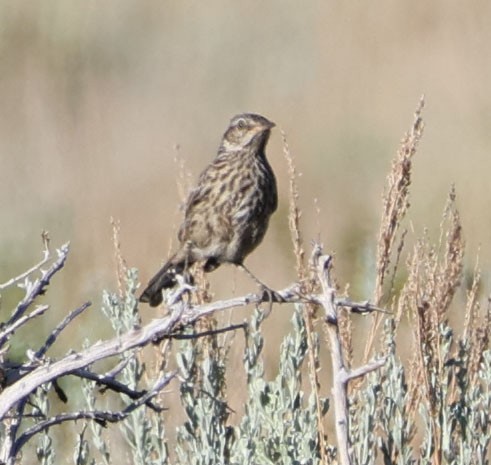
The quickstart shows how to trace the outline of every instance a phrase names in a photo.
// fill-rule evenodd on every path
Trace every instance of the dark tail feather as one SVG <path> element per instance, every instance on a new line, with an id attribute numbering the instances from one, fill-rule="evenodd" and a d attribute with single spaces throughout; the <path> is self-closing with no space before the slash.
<path id="1" fill-rule="evenodd" d="M 176 264 L 176 257 L 174 257 L 167 262 L 149 282 L 139 299 L 140 302 L 149 303 L 153 308 L 161 304 L 163 299 L 162 294 L 162 289 L 172 288 L 176 283 L 176 275 L 183 272 L 185 265 L 185 261 L 178 261 Z"/>

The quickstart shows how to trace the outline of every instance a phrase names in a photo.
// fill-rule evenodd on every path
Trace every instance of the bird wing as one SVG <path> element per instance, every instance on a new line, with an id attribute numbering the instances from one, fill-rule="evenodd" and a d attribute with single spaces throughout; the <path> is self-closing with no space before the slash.
<path id="1" fill-rule="evenodd" d="M 199 248 L 204 248 L 208 246 L 211 240 L 220 238 L 224 241 L 230 240 L 231 233 L 229 207 L 226 185 L 222 178 L 224 165 L 218 156 L 214 162 L 205 169 L 200 176 L 197 187 L 191 191 L 187 200 L 185 208 L 185 218 L 179 230 L 178 237 L 181 243 L 189 241 Z"/>

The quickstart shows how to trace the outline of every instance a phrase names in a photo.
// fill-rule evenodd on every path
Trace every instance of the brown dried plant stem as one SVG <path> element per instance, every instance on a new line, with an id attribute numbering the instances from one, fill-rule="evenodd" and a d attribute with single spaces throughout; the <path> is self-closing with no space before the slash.
<path id="1" fill-rule="evenodd" d="M 409 208 L 409 188 L 411 181 L 412 159 L 416 153 L 419 142 L 423 136 L 424 123 L 421 115 L 425 102 L 422 96 L 416 110 L 412 127 L 402 140 L 401 145 L 393 162 L 391 171 L 387 178 L 387 185 L 383 199 L 383 211 L 378 241 L 376 279 L 374 298 L 375 305 L 381 305 L 382 299 L 390 293 L 393 289 L 384 289 L 385 282 L 390 270 L 391 261 L 394 257 L 394 248 L 402 222 Z M 364 352 L 364 361 L 368 360 L 382 319 L 381 315 L 374 315 Z M 395 263 L 392 266 L 392 275 L 396 274 L 398 261 L 403 245 L 403 237 L 398 249 Z"/>
<path id="2" fill-rule="evenodd" d="M 296 260 L 296 269 L 298 278 L 301 284 L 301 292 L 305 294 L 315 291 L 313 281 L 307 279 L 307 269 L 305 265 L 305 252 L 302 234 L 300 228 L 300 222 L 301 212 L 298 205 L 298 200 L 299 196 L 297 182 L 297 170 L 287 141 L 285 132 L 281 131 L 283 146 L 283 152 L 287 163 L 289 182 L 289 227 L 293 248 L 294 255 Z M 320 391 L 319 368 L 319 361 L 315 353 L 313 340 L 314 324 L 313 320 L 314 308 L 311 304 L 306 304 L 302 306 L 303 314 L 307 336 L 309 369 L 308 371 L 311 388 L 314 393 L 316 401 L 317 423 L 319 446 L 322 463 L 327 465 L 328 459 L 326 452 L 326 437 L 322 412 Z"/>

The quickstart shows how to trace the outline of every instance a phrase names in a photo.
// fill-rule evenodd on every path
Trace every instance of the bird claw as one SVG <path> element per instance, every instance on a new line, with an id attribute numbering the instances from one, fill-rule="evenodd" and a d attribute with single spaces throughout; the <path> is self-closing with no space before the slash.
<path id="1" fill-rule="evenodd" d="M 278 303 L 285 302 L 285 299 L 277 292 L 270 288 L 266 286 L 262 285 L 261 287 L 262 293 L 262 297 L 261 297 L 263 301 L 267 301 L 271 303 Z"/>
<path id="2" fill-rule="evenodd" d="M 260 288 L 262 291 L 261 300 L 264 302 L 268 302 L 268 307 L 265 311 L 265 317 L 269 316 L 271 312 L 273 307 L 273 303 L 278 302 L 284 302 L 284 300 L 282 296 L 277 292 L 264 285 L 261 285 Z"/>

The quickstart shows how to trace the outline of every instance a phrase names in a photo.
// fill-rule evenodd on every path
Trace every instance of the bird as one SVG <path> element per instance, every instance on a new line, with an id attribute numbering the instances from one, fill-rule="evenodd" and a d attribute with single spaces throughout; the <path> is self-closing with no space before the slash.
<path id="1" fill-rule="evenodd" d="M 277 184 L 274 173 L 266 157 L 265 151 L 274 123 L 259 114 L 243 113 L 233 117 L 223 136 L 216 156 L 200 175 L 196 187 L 192 189 L 185 203 L 184 218 L 178 232 L 179 248 L 149 282 L 139 298 L 140 302 L 148 303 L 153 307 L 159 306 L 163 300 L 162 290 L 174 287 L 177 282 L 177 276 L 186 274 L 190 266 L 196 263 L 201 263 L 204 271 L 209 273 L 225 263 L 230 263 L 242 268 L 263 287 L 268 290 L 243 264 L 244 260 L 262 241 L 266 233 L 271 215 L 276 211 L 278 203 Z"/>

